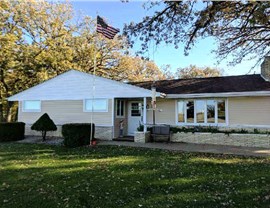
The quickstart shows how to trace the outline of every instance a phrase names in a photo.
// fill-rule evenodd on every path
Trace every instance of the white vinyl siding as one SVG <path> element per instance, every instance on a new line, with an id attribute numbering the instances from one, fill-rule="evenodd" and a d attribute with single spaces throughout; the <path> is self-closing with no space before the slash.
<path id="1" fill-rule="evenodd" d="M 243 126 L 247 125 L 254 126 L 270 126 L 270 97 L 243 97 L 241 98 L 230 98 L 228 99 L 229 111 L 229 123 L 230 125 Z"/>
<path id="2" fill-rule="evenodd" d="M 175 125 L 175 114 L 176 116 L 175 100 L 173 99 L 166 99 L 158 98 L 156 102 L 157 107 L 156 114 L 156 123 L 159 124 L 164 124 Z M 148 124 L 152 124 L 153 120 L 153 114 L 151 109 L 147 110 L 147 122 Z M 148 103 L 149 108 L 151 108 L 151 104 L 150 99 L 148 99 Z"/>
<path id="3" fill-rule="evenodd" d="M 112 126 L 112 101 L 110 98 L 108 101 L 108 112 L 94 112 L 93 114 L 90 112 L 84 112 L 83 106 L 84 100 L 79 100 L 73 101 L 75 100 L 61 101 L 41 101 L 41 112 L 34 113 L 30 112 L 24 112 L 23 113 L 21 103 L 18 115 L 18 120 L 26 123 L 27 124 L 33 124 L 39 117 L 45 113 L 47 113 L 56 124 L 61 125 L 67 123 L 91 123 L 91 114 L 93 115 L 93 119 L 94 123 L 98 126 Z"/>
<path id="4" fill-rule="evenodd" d="M 71 70 L 55 77 L 40 84 L 28 89 L 9 98 L 10 101 L 35 100 L 75 100 L 83 100 L 92 97 L 93 93 L 93 84 L 95 84 L 95 98 L 134 98 L 151 97 L 151 91 L 146 89 L 145 89 L 121 82 L 116 81 L 96 76 L 94 77 L 90 74 L 84 73 L 79 71 Z M 156 94 L 159 96 L 159 93 Z"/>

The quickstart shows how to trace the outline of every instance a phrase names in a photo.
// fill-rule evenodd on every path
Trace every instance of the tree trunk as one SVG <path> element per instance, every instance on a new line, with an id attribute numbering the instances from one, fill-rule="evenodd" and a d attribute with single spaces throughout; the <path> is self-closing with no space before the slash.
<path id="1" fill-rule="evenodd" d="M 42 136 L 43 142 L 46 141 L 46 131 L 42 131 Z"/>
<path id="2" fill-rule="evenodd" d="M 7 98 L 8 96 L 8 85 L 5 81 L 4 72 L 1 68 L 0 70 L 0 79 L 1 87 L 0 85 L 1 95 L 0 93 L 1 97 L 1 105 L 2 105 L 0 109 L 0 114 L 1 112 L 0 120 L 1 118 L 2 122 L 7 122 L 7 119 L 8 107 L 9 109 L 8 104 Z"/>
<path id="3" fill-rule="evenodd" d="M 3 110 L 3 106 L 1 102 L 0 107 L 0 122 L 4 122 Z"/>
<path id="4" fill-rule="evenodd" d="M 7 117 L 6 115 L 7 119 L 6 117 L 7 122 L 11 122 L 12 120 L 12 106 L 13 106 L 12 102 L 7 102 Z"/>
<path id="5" fill-rule="evenodd" d="M 7 122 L 13 122 L 17 121 L 17 114 L 18 108 L 15 102 L 8 102 L 8 107 L 7 118 Z"/>

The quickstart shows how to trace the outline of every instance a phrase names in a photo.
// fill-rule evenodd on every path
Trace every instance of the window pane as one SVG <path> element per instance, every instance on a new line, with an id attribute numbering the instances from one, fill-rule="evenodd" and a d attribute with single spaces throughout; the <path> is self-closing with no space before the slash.
<path id="1" fill-rule="evenodd" d="M 124 116 L 124 101 L 122 99 L 120 102 L 121 109 L 120 112 L 120 116 Z"/>
<path id="2" fill-rule="evenodd" d="M 139 107 L 139 103 L 131 103 L 131 116 L 141 116 L 141 113 Z"/>
<path id="3" fill-rule="evenodd" d="M 116 108 L 117 112 L 117 116 L 120 116 L 120 100 L 117 100 L 117 107 Z"/>
<path id="4" fill-rule="evenodd" d="M 124 116 L 124 100 L 117 100 L 117 107 L 116 105 L 117 116 Z"/>
<path id="5" fill-rule="evenodd" d="M 194 101 L 188 101 L 186 105 L 187 119 L 187 123 L 194 123 Z"/>
<path id="6" fill-rule="evenodd" d="M 215 101 L 213 100 L 207 100 L 207 123 L 215 123 Z"/>
<path id="7" fill-rule="evenodd" d="M 196 115 L 197 123 L 204 123 L 204 119 L 205 107 L 205 101 L 201 100 L 196 100 Z"/>
<path id="8" fill-rule="evenodd" d="M 218 123 L 224 123 L 226 122 L 226 118 L 225 114 L 226 116 L 225 109 L 225 102 L 223 99 L 222 101 L 218 101 Z"/>
<path id="9" fill-rule="evenodd" d="M 107 111 L 107 100 L 105 99 L 98 99 L 94 100 L 86 100 L 85 107 L 87 111 L 92 111 L 92 107 L 93 107 L 93 111 L 102 112 Z"/>
<path id="10" fill-rule="evenodd" d="M 40 101 L 24 101 L 24 110 L 34 110 L 39 111 L 40 109 Z"/>
<path id="11" fill-rule="evenodd" d="M 182 101 L 178 101 L 178 122 L 184 122 L 184 102 Z"/>

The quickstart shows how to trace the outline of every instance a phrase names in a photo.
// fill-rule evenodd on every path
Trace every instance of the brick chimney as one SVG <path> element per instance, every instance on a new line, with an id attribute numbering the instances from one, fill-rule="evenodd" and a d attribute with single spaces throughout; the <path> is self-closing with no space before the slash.
<path id="1" fill-rule="evenodd" d="M 270 81 L 270 56 L 266 56 L 262 64 L 261 65 L 261 75 L 266 81 Z"/>

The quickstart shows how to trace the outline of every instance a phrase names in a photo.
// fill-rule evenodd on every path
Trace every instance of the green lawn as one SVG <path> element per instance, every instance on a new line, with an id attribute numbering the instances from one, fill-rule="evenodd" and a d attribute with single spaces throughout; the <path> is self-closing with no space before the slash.
<path id="1" fill-rule="evenodd" d="M 101 146 L 93 149 L 85 148 L 70 149 L 43 145 L 19 144 L 6 143 L 0 145 L 0 207 L 24 208 L 35 207 L 42 208 L 65 207 L 106 207 L 110 208 L 117 207 L 158 207 L 162 208 L 171 207 L 270 207 L 270 159 L 249 158 L 206 154 L 198 154 L 178 153 L 159 150 L 152 150 L 136 148 Z"/>

